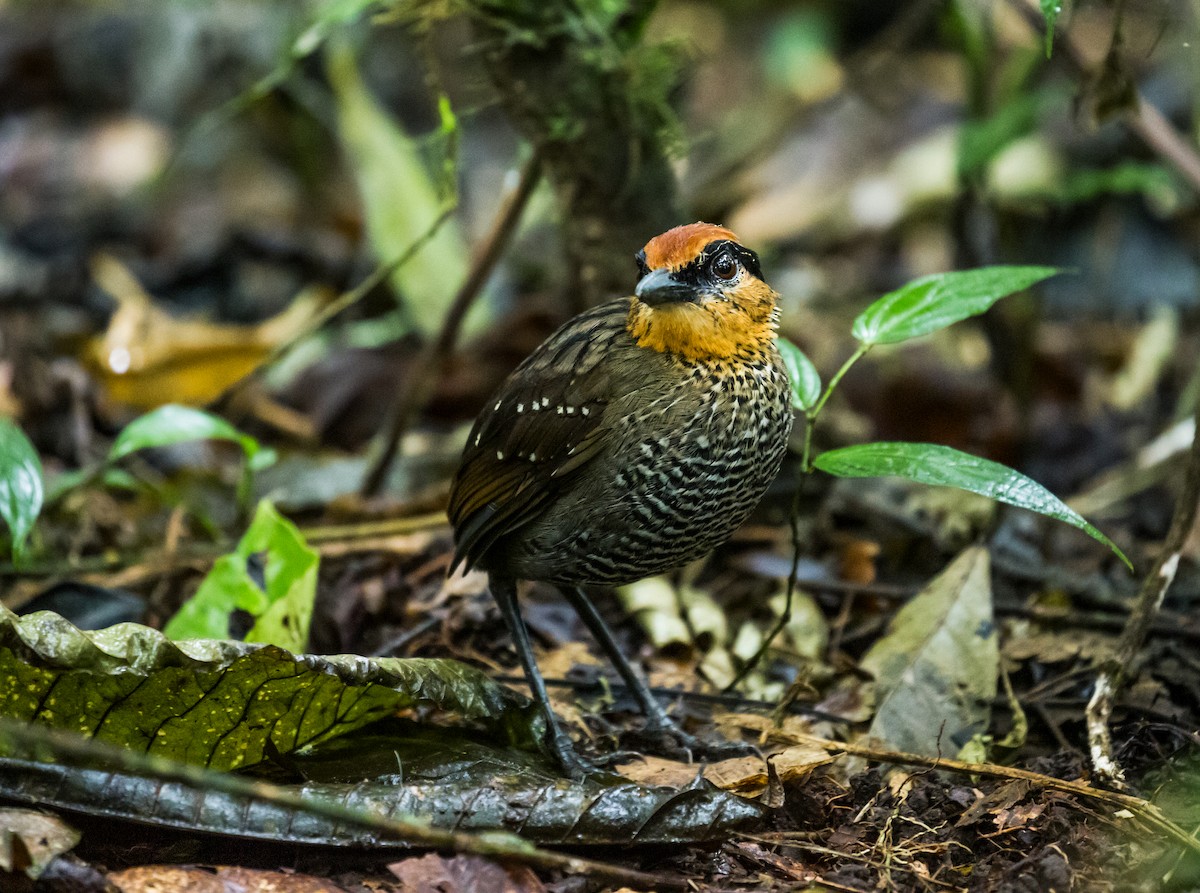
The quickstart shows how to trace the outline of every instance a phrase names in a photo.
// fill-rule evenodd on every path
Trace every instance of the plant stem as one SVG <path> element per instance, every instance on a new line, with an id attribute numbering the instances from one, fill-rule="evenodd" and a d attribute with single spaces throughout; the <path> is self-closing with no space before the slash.
<path id="1" fill-rule="evenodd" d="M 795 488 L 789 517 L 792 552 L 792 559 L 787 581 L 784 607 L 775 624 L 754 654 L 746 662 L 723 691 L 728 692 L 735 689 L 759 664 L 775 640 L 790 621 L 801 552 L 799 516 L 802 490 L 806 475 L 812 472 L 812 438 L 817 418 L 835 388 L 852 366 L 868 352 L 873 345 L 861 342 L 853 354 L 847 359 L 827 384 L 820 398 L 815 405 L 804 413 L 803 419 L 804 429 L 800 461 L 795 474 Z"/>
<path id="2" fill-rule="evenodd" d="M 1136 600 L 1114 651 L 1100 666 L 1092 696 L 1086 711 L 1089 748 L 1093 768 L 1101 781 L 1118 788 L 1124 787 L 1124 772 L 1112 754 L 1112 743 L 1108 725 L 1114 706 L 1160 610 L 1167 591 L 1174 580 L 1190 534 L 1195 524 L 1200 500 L 1200 402 L 1196 408 L 1197 425 L 1190 450 L 1184 481 L 1162 549 L 1150 571 L 1143 580 Z"/>
<path id="3" fill-rule="evenodd" d="M 489 234 L 466 279 L 451 303 L 436 339 L 428 342 L 409 370 L 407 379 L 390 408 L 381 446 L 370 465 L 360 489 L 360 496 L 371 497 L 378 495 L 386 480 L 403 436 L 416 414 L 425 404 L 432 392 L 438 375 L 453 351 L 464 318 L 471 305 L 478 296 L 515 231 L 530 197 L 541 178 L 540 154 L 536 149 L 523 168 L 517 185 L 505 200 Z"/>
<path id="4" fill-rule="evenodd" d="M 873 345 L 868 343 L 860 343 L 853 354 L 845 361 L 841 367 L 830 380 L 820 398 L 814 407 L 806 413 L 810 423 L 806 435 L 806 453 L 811 434 L 811 428 L 835 388 L 853 365 L 867 353 Z"/>

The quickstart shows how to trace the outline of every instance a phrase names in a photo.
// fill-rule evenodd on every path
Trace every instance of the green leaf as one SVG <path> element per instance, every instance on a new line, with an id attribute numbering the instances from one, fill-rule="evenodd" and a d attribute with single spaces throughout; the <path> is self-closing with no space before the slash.
<path id="1" fill-rule="evenodd" d="M 1040 7 L 1045 19 L 1046 27 L 1044 42 L 1046 58 L 1050 58 L 1052 53 L 1053 40 L 1057 19 L 1062 10 L 1062 0 L 1040 0 Z"/>
<path id="2" fill-rule="evenodd" d="M 253 520 L 234 553 L 218 559 L 195 593 L 166 625 L 165 634 L 174 639 L 230 637 L 229 623 L 233 612 L 239 609 L 255 616 L 256 620 L 245 641 L 274 644 L 295 652 L 303 651 L 307 642 L 316 590 L 319 557 L 315 550 L 308 547 L 298 529 L 264 499 L 259 505 Z M 265 590 L 251 576 L 248 564 L 251 556 L 265 554 Z"/>
<path id="3" fill-rule="evenodd" d="M 986 166 L 1013 142 L 1029 133 L 1036 126 L 1038 113 L 1046 101 L 1046 95 L 1038 92 L 1021 92 L 986 118 L 965 122 L 961 128 L 958 143 L 958 167 L 961 175 L 973 174 Z"/>
<path id="4" fill-rule="evenodd" d="M 283 755 L 352 732 L 381 718 L 420 706 L 451 712 L 465 720 L 486 722 L 501 741 L 506 733 L 531 735 L 526 699 L 468 666 L 452 660 L 367 659 L 356 655 L 324 656 L 294 655 L 272 646 L 213 640 L 170 641 L 161 632 L 129 622 L 93 632 L 83 632 L 55 613 L 44 611 L 18 617 L 0 604 L 0 703 L 0 716 L 76 733 L 128 749 L 227 770 L 260 763 L 273 750 Z"/>
<path id="5" fill-rule="evenodd" d="M 893 749 L 933 756 L 955 754 L 987 730 L 996 693 L 999 664 L 998 639 L 994 623 L 988 554 L 984 547 L 969 547 L 894 616 L 887 634 L 876 642 L 863 657 L 860 665 L 876 678 L 876 710 L 868 735 Z"/>
<path id="6" fill-rule="evenodd" d="M 851 446 L 823 453 L 815 459 L 814 466 L 828 473 L 842 477 L 898 476 L 925 484 L 956 487 L 1059 520 L 1078 528 L 1108 547 L 1132 570 L 1132 564 L 1122 551 L 1106 536 L 1037 482 L 1004 465 L 945 446 L 925 443 L 879 442 Z"/>
<path id="7" fill-rule="evenodd" d="M 141 449 L 166 446 L 190 441 L 208 439 L 234 442 L 240 446 L 250 466 L 257 470 L 265 459 L 269 465 L 274 455 L 272 451 L 264 450 L 256 439 L 240 431 L 223 419 L 209 413 L 186 406 L 169 404 L 144 415 L 129 423 L 120 433 L 109 451 L 108 459 L 111 463 Z"/>
<path id="8" fill-rule="evenodd" d="M 790 382 L 793 408 L 803 411 L 807 411 L 815 406 L 820 397 L 822 385 L 819 372 L 799 347 L 786 338 L 778 337 L 777 342 Z"/>
<path id="9" fill-rule="evenodd" d="M 1169 206 L 1180 193 L 1180 188 L 1171 172 L 1160 164 L 1131 161 L 1124 161 L 1110 168 L 1073 170 L 1062 177 L 1050 197 L 1065 204 L 1079 204 L 1103 196 L 1139 194 L 1150 200 Z"/>
<path id="10" fill-rule="evenodd" d="M 0 416 L 0 515 L 10 529 L 14 559 L 19 560 L 23 556 L 26 539 L 32 530 L 43 504 L 44 490 L 41 464 L 35 449 L 23 432 L 12 420 Z"/>
<path id="11" fill-rule="evenodd" d="M 852 332 L 855 338 L 865 345 L 895 343 L 928 334 L 985 311 L 1001 298 L 1024 289 L 1059 272 L 1056 268 L 1032 266 L 993 266 L 971 270 L 936 274 L 918 279 L 876 300 L 854 320 Z"/>

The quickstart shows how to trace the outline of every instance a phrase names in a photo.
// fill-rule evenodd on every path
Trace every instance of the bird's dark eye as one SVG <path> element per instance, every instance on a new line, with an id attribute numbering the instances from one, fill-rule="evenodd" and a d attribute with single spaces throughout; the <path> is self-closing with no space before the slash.
<path id="1" fill-rule="evenodd" d="M 710 268 L 713 274 L 718 278 L 725 281 L 729 281 L 735 278 L 738 272 L 738 264 L 728 252 L 722 251 L 715 256 L 710 264 Z"/>

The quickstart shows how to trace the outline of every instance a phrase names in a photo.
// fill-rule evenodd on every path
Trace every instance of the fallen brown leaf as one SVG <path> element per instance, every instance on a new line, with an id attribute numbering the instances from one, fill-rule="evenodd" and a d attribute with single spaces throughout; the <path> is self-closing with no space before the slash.
<path id="1" fill-rule="evenodd" d="M 410 858 L 387 866 L 400 882 L 400 889 L 406 893 L 474 893 L 481 890 L 490 893 L 544 893 L 545 887 L 530 868 L 517 865 L 504 866 L 492 860 L 477 856 L 460 855 L 449 858 L 433 853 L 417 858 Z"/>

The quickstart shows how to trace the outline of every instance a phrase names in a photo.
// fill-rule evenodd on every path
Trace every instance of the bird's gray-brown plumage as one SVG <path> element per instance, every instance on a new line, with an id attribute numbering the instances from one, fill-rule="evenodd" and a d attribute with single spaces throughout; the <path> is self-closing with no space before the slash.
<path id="1" fill-rule="evenodd" d="M 550 338 L 516 370 L 482 415 L 470 435 L 449 513 L 458 533 L 458 556 L 468 563 L 515 577 L 564 584 L 623 584 L 680 566 L 719 545 L 742 523 L 779 469 L 792 420 L 787 379 L 776 350 L 732 359 L 692 360 L 638 346 L 627 329 L 631 299 L 619 299 L 582 314 Z"/>
<path id="2" fill-rule="evenodd" d="M 762 279 L 757 257 L 720 226 L 694 224 L 672 230 L 650 241 L 638 259 L 642 274 L 636 295 L 607 303 L 570 320 L 519 366 L 488 403 L 473 428 L 452 489 L 449 512 L 456 539 L 455 563 L 485 569 L 511 628 L 516 622 L 515 579 L 541 580 L 569 588 L 590 584 L 623 584 L 677 567 L 718 546 L 743 522 L 781 466 L 792 422 L 787 376 L 775 343 L 776 295 Z M 544 690 L 530 654 L 521 655 L 539 698 Z M 594 610 L 580 612 L 589 626 L 603 639 Z M 622 658 L 617 666 L 629 680 L 631 671 Z M 522 651 L 523 627 L 513 633 Z"/>

